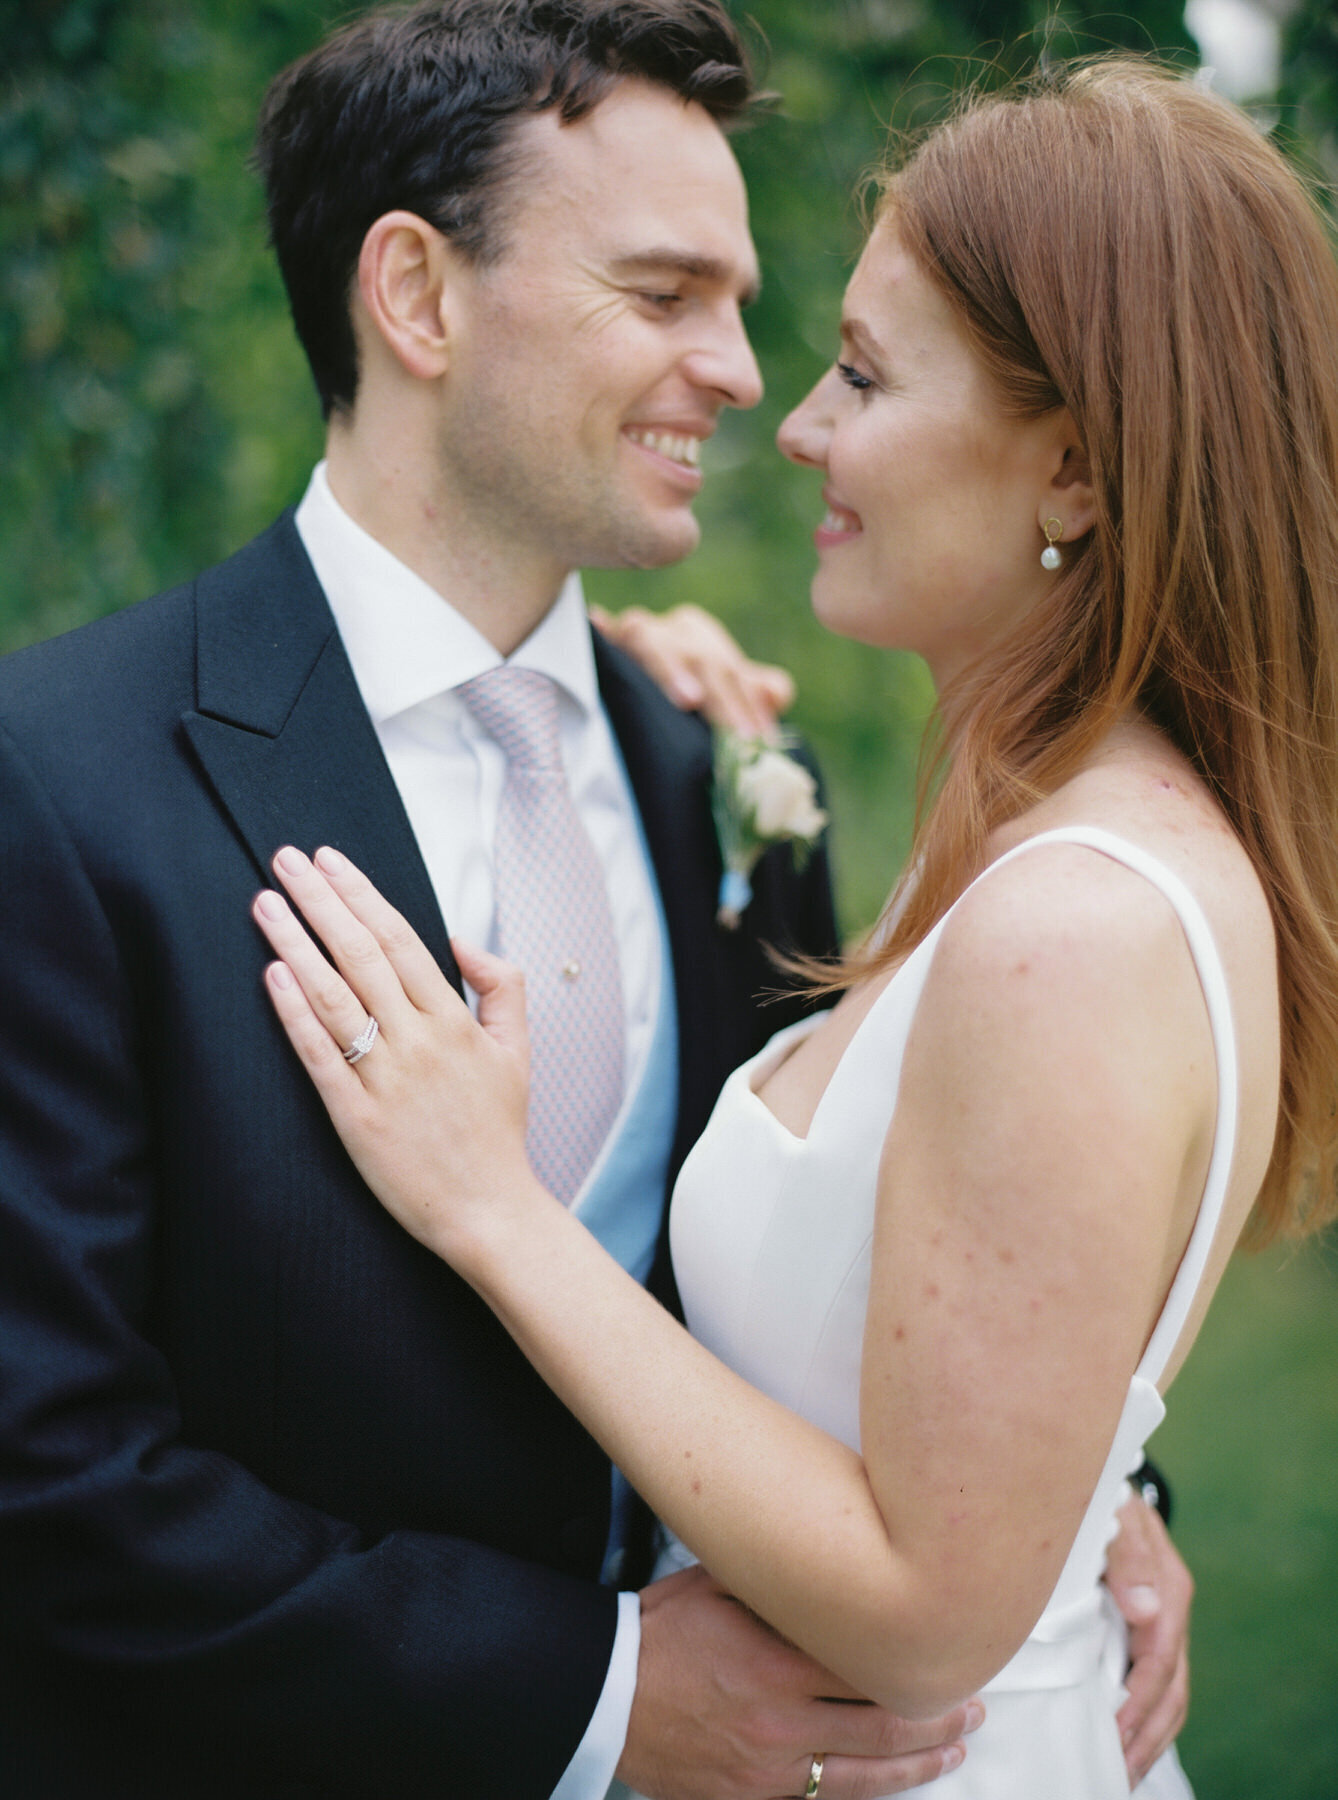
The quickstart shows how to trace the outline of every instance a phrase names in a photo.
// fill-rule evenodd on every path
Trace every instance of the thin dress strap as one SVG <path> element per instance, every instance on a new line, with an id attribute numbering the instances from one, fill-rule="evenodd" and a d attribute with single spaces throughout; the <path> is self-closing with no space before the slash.
<path id="1" fill-rule="evenodd" d="M 1077 826 L 1046 831 L 1024 841 L 989 865 L 978 880 L 1024 852 L 1043 844 L 1070 843 L 1094 849 L 1141 875 L 1162 893 L 1177 915 L 1191 953 L 1205 1001 L 1216 1058 L 1218 1091 L 1213 1147 L 1195 1224 L 1161 1313 L 1136 1372 L 1153 1385 L 1158 1384 L 1186 1322 L 1205 1269 L 1225 1201 L 1236 1142 L 1239 1098 L 1239 1077 L 1236 1041 L 1226 977 L 1215 941 L 1200 904 L 1182 879 L 1142 848 L 1099 827 Z"/>

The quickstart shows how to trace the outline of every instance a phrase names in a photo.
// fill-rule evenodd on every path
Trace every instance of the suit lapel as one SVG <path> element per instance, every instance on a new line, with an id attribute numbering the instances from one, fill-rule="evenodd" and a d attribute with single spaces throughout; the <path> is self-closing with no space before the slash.
<path id="1" fill-rule="evenodd" d="M 673 948 L 691 943 L 698 950 L 703 916 L 714 913 L 714 895 L 719 876 L 719 860 L 709 816 L 710 737 L 700 720 L 675 710 L 638 667 L 595 632 L 595 657 L 602 698 L 620 747 L 641 816 L 664 903 Z"/>
<path id="2" fill-rule="evenodd" d="M 183 715 L 183 728 L 219 799 L 268 882 L 270 857 L 285 841 L 309 850 L 326 842 L 351 857 L 410 921 L 454 981 L 459 979 L 430 880 L 328 607 L 288 513 L 265 534 L 197 583 L 197 709 Z"/>
<path id="3" fill-rule="evenodd" d="M 721 865 L 710 808 L 711 752 L 709 732 L 698 718 L 678 712 L 639 668 L 595 633 L 595 652 L 602 697 L 619 743 L 641 817 L 665 912 L 673 964 L 678 1015 L 680 1076 L 679 1135 L 674 1167 L 701 1130 L 728 1066 L 721 1057 L 731 1034 L 722 1028 L 739 986 L 727 965 L 735 947 L 714 924 Z"/>
<path id="4" fill-rule="evenodd" d="M 197 757 L 265 882 L 274 850 L 291 841 L 308 850 L 327 842 L 351 857 L 404 914 L 457 986 L 459 978 L 431 883 L 329 609 L 289 513 L 249 546 L 197 582 L 197 705 L 181 722 Z M 679 713 L 639 668 L 595 633 L 595 656 L 601 692 L 635 794 L 663 902 L 674 968 L 680 1044 L 680 1153 L 698 1134 L 738 1045 L 733 1014 L 748 996 L 737 969 L 743 937 L 714 927 L 720 860 L 710 810 L 710 735 L 699 719 Z"/>

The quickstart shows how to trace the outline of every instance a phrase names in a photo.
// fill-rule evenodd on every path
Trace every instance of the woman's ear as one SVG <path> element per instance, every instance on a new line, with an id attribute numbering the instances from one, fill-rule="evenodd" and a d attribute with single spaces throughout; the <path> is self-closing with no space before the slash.
<path id="1" fill-rule="evenodd" d="M 385 213 L 372 224 L 363 241 L 357 271 L 358 292 L 371 326 L 406 373 L 430 381 L 446 373 L 449 363 L 451 343 L 449 298 L 456 255 L 442 234 L 415 213 L 399 210 Z"/>
<path id="2" fill-rule="evenodd" d="M 1060 428 L 1055 441 L 1052 477 L 1038 508 L 1038 524 L 1045 533 L 1048 521 L 1058 519 L 1063 529 L 1058 541 L 1072 543 L 1086 535 L 1092 529 L 1096 514 L 1089 459 L 1069 413 L 1065 410 L 1061 415 Z"/>

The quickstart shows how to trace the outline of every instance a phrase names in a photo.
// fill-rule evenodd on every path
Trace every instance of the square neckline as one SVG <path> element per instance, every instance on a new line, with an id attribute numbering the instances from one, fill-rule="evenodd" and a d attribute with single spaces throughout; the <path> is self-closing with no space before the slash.
<path id="1" fill-rule="evenodd" d="M 810 1150 L 821 1118 L 839 1085 L 843 1069 L 890 994 L 922 958 L 932 958 L 939 936 L 963 898 L 990 873 L 1031 848 L 1052 844 L 1069 844 L 1091 849 L 1145 877 L 1164 897 L 1180 923 L 1205 1002 L 1217 1069 L 1217 1100 L 1212 1149 L 1194 1223 L 1134 1375 L 1157 1387 L 1182 1334 L 1221 1219 L 1236 1148 L 1239 1099 L 1239 1073 L 1230 995 L 1216 942 L 1199 902 L 1184 880 L 1141 846 L 1101 827 L 1077 825 L 1040 832 L 1011 847 L 981 870 L 891 974 L 852 1033 L 825 1084 L 803 1135 L 789 1130 L 753 1086 L 753 1075 L 777 1044 L 776 1038 L 738 1071 L 748 1100 L 793 1155 Z M 775 1074 L 818 1025 L 833 1016 L 831 1007 L 798 1022 L 779 1035 L 783 1054 L 765 1070 L 763 1081 Z"/>

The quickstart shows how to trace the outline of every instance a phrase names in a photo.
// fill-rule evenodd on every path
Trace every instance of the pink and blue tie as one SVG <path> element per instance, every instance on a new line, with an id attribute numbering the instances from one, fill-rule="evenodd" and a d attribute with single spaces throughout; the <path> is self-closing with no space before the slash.
<path id="1" fill-rule="evenodd" d="M 494 842 L 494 880 L 499 952 L 525 973 L 531 1052 L 531 1087 L 526 1150 L 539 1179 L 566 1205 L 572 1202 L 597 1158 L 621 1106 L 624 1081 L 624 1009 L 616 940 L 602 866 L 572 798 L 560 752 L 558 692 L 553 681 L 537 671 L 503 664 L 461 685 L 456 691 L 507 758 Z"/>

